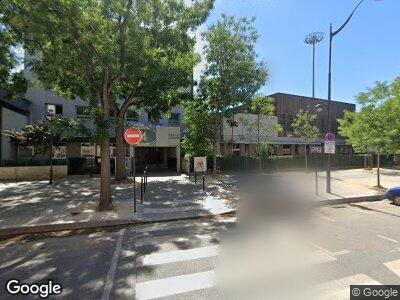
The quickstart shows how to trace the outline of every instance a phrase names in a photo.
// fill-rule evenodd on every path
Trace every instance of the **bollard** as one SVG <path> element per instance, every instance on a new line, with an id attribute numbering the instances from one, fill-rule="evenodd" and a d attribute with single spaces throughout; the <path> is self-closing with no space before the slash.
<path id="1" fill-rule="evenodd" d="M 202 183 L 203 191 L 205 190 L 205 176 L 203 173 L 202 179 Z"/>
<path id="2" fill-rule="evenodd" d="M 146 193 L 146 171 L 144 171 L 143 176 L 143 180 L 144 182 L 143 181 L 144 187 L 144 193 Z"/>
<path id="3" fill-rule="evenodd" d="M 133 184 L 134 192 L 134 212 L 135 214 L 137 210 L 136 199 L 136 185 L 135 180 L 135 176 L 134 174 L 133 180 L 134 180 Z"/>
<path id="4" fill-rule="evenodd" d="M 141 177 L 141 193 L 140 194 L 141 202 L 143 205 L 143 177 Z"/>

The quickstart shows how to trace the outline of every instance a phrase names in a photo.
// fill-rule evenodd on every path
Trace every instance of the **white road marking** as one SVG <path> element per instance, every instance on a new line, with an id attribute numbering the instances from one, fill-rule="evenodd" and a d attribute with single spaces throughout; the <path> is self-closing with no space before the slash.
<path id="1" fill-rule="evenodd" d="M 113 285 L 114 278 L 117 264 L 119 255 L 121 250 L 123 238 L 125 233 L 126 229 L 121 229 L 119 233 L 119 236 L 117 241 L 116 246 L 111 263 L 111 265 L 106 279 L 105 286 L 103 291 L 102 300 L 108 300 L 110 297 L 111 290 Z"/>
<path id="2" fill-rule="evenodd" d="M 192 291 L 202 289 L 210 288 L 214 287 L 215 283 L 215 271 L 207 271 L 205 272 L 196 273 L 185 275 L 183 275 L 161 279 L 153 280 L 142 282 L 136 284 L 136 299 L 141 300 L 147 299 L 151 299 L 173 295 Z"/>
<path id="3" fill-rule="evenodd" d="M 309 258 L 309 262 L 313 264 L 323 263 L 333 261 L 337 260 L 336 259 L 336 258 L 329 255 L 325 252 L 321 250 L 317 250 L 313 252 L 312 252 Z"/>
<path id="4" fill-rule="evenodd" d="M 319 213 L 318 217 L 319 217 L 326 220 L 333 222 L 335 222 L 335 220 L 324 215 L 320 215 Z"/>
<path id="5" fill-rule="evenodd" d="M 143 256 L 142 261 L 142 266 L 149 266 L 169 263 L 176 262 L 193 260 L 203 258 L 217 256 L 218 254 L 218 246 L 210 246 L 206 247 L 203 247 L 191 249 L 183 250 L 171 251 L 167 252 L 155 253 Z"/>
<path id="6" fill-rule="evenodd" d="M 385 267 L 386 267 L 394 273 L 399 276 L 400 276 L 400 259 L 398 260 L 392 261 L 384 263 Z"/>
<path id="7" fill-rule="evenodd" d="M 391 238 L 380 235 L 377 235 L 377 237 L 384 239 L 388 241 L 390 241 L 394 243 L 400 243 L 396 240 L 392 239 Z"/>
<path id="8" fill-rule="evenodd" d="M 328 282 L 321 284 L 316 287 L 316 291 L 319 299 L 348 299 L 350 291 L 350 285 L 382 285 L 379 282 L 371 278 L 364 274 L 358 274 L 346 277 Z"/>
<path id="9" fill-rule="evenodd" d="M 198 235 L 187 237 L 176 238 L 176 234 L 171 234 L 169 235 L 163 235 L 162 237 L 158 236 L 150 236 L 142 238 L 136 242 L 135 243 L 135 247 L 140 247 L 152 245 L 158 245 L 161 243 L 174 245 L 175 242 L 189 243 L 194 241 L 195 240 L 201 242 L 207 242 L 212 240 L 216 237 L 212 235 Z"/>
<path id="10" fill-rule="evenodd" d="M 328 250 L 316 244 L 312 243 L 310 243 L 312 246 L 324 252 L 333 257 L 342 255 L 350 253 L 350 251 L 348 250 L 343 250 L 335 252 L 331 252 Z"/>

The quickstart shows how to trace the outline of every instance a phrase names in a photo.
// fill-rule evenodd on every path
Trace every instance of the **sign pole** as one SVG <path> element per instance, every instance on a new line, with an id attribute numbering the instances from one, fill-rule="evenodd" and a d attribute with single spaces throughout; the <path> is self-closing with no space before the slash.
<path id="1" fill-rule="evenodd" d="M 137 210 L 136 193 L 136 173 L 135 152 L 135 145 L 140 143 L 141 140 L 143 136 L 140 130 L 136 128 L 132 127 L 127 129 L 124 134 L 124 138 L 126 142 L 130 145 L 130 153 L 131 163 L 130 161 L 131 167 L 131 174 L 133 177 L 133 187 L 134 207 L 134 212 L 135 214 Z M 141 199 L 141 203 L 143 203 L 143 178 L 141 178 L 141 191 L 140 195 Z"/>
<path id="2" fill-rule="evenodd" d="M 317 196 L 318 194 L 318 164 L 316 152 L 314 152 L 315 166 L 315 190 Z"/>

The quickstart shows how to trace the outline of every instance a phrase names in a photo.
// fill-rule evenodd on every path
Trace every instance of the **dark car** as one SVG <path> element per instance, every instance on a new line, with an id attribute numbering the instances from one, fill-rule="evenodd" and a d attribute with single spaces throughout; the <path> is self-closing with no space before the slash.
<path id="1" fill-rule="evenodd" d="M 392 201 L 393 204 L 400 205 L 400 186 L 398 187 L 394 187 L 387 190 L 386 194 L 386 198 Z"/>

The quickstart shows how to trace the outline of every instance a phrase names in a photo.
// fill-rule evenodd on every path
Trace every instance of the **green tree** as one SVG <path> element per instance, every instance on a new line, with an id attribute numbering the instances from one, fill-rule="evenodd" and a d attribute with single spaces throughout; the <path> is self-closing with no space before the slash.
<path id="1" fill-rule="evenodd" d="M 99 210 L 112 209 L 110 178 L 110 146 L 109 133 L 111 128 L 115 127 L 117 150 L 118 179 L 125 178 L 123 133 L 125 113 L 130 106 L 155 113 L 168 110 L 182 98 L 183 89 L 190 86 L 192 82 L 192 69 L 197 59 L 193 51 L 194 40 L 189 33 L 204 21 L 213 5 L 213 0 L 195 1 L 189 6 L 182 0 L 103 0 L 99 1 L 85 0 L 43 0 L 39 1 L 21 0 L 11 0 L 0 3 L 0 11 L 4 12 L 3 22 L 9 30 L 15 34 L 25 50 L 34 55 L 30 63 L 42 85 L 70 99 L 77 96 L 90 102 L 94 108 L 100 140 L 101 156 L 101 170 Z M 114 110 L 115 120 L 110 119 L 110 110 Z"/>
<path id="2" fill-rule="evenodd" d="M 15 35 L 6 28 L 2 23 L 3 16 L 0 12 L 0 54 L 1 52 L 0 61 L 0 88 L 6 92 L 5 98 L 10 99 L 22 96 L 25 92 L 27 87 L 27 82 L 22 71 L 17 70 L 21 65 L 21 58 L 18 50 L 21 50 L 17 41 L 18 40 Z"/>
<path id="3" fill-rule="evenodd" d="M 237 20 L 232 17 L 222 15 L 222 19 L 218 21 L 215 25 L 210 26 L 203 36 L 206 42 L 204 52 L 207 62 L 204 72 L 201 77 L 199 87 L 199 96 L 203 101 L 208 103 L 212 115 L 213 123 L 209 125 L 213 127 L 213 174 L 216 174 L 216 158 L 220 145 L 220 133 L 223 117 L 229 117 L 231 109 L 236 106 L 248 103 L 254 95 L 265 82 L 267 75 L 267 71 L 263 63 L 257 61 L 257 55 L 255 51 L 255 46 L 258 36 L 256 29 L 253 26 L 254 19 L 239 18 Z"/>
<path id="4" fill-rule="evenodd" d="M 294 122 L 292 124 L 294 131 L 294 135 L 303 139 L 304 144 L 305 166 L 305 170 L 308 170 L 307 147 L 308 144 L 320 136 L 320 132 L 318 128 L 314 124 L 317 116 L 310 113 L 301 108 L 296 115 Z"/>
<path id="5" fill-rule="evenodd" d="M 261 94 L 256 94 L 252 99 L 248 108 L 248 112 L 257 115 L 256 119 L 248 118 L 242 118 L 241 120 L 242 124 L 246 127 L 249 135 L 255 132 L 256 134 L 256 148 L 258 160 L 259 169 L 260 171 L 262 166 L 261 161 L 262 155 L 268 153 L 272 146 L 268 142 L 271 137 L 277 134 L 283 130 L 280 124 L 275 124 L 269 121 L 273 117 L 275 116 L 275 112 L 274 99 Z"/>
<path id="6" fill-rule="evenodd" d="M 213 123 L 211 111 L 207 104 L 207 103 L 202 102 L 199 99 L 190 101 L 185 104 L 185 111 L 184 122 L 187 127 L 182 143 L 183 152 L 184 152 L 186 156 L 192 157 L 197 156 L 209 156 L 212 152 L 213 128 L 209 125 Z"/>
<path id="7" fill-rule="evenodd" d="M 375 86 L 357 95 L 357 102 L 362 106 L 359 112 L 346 112 L 343 118 L 339 122 L 339 132 L 356 151 L 363 152 L 376 152 L 377 186 L 381 188 L 380 175 L 380 158 L 382 153 L 398 153 L 400 149 L 400 122 L 398 117 L 400 113 L 400 76 L 390 84 L 386 82 L 376 82 Z"/>
<path id="8" fill-rule="evenodd" d="M 50 144 L 51 140 L 54 147 L 62 145 L 72 140 L 77 137 L 90 137 L 90 132 L 80 120 L 76 120 L 68 117 L 56 116 L 48 119 L 44 119 L 31 124 L 27 125 L 18 131 L 12 131 L 8 130 L 3 133 L 11 138 L 16 145 L 21 146 L 30 146 L 34 147 L 35 156 L 40 155 L 49 155 L 51 149 Z"/>
<path id="9" fill-rule="evenodd" d="M 234 114 L 226 120 L 228 125 L 231 129 L 231 137 L 230 141 L 232 149 L 231 154 L 233 157 L 233 153 L 234 135 L 234 129 L 236 126 L 237 128 L 239 124 L 238 121 L 235 120 L 235 116 Z"/>

